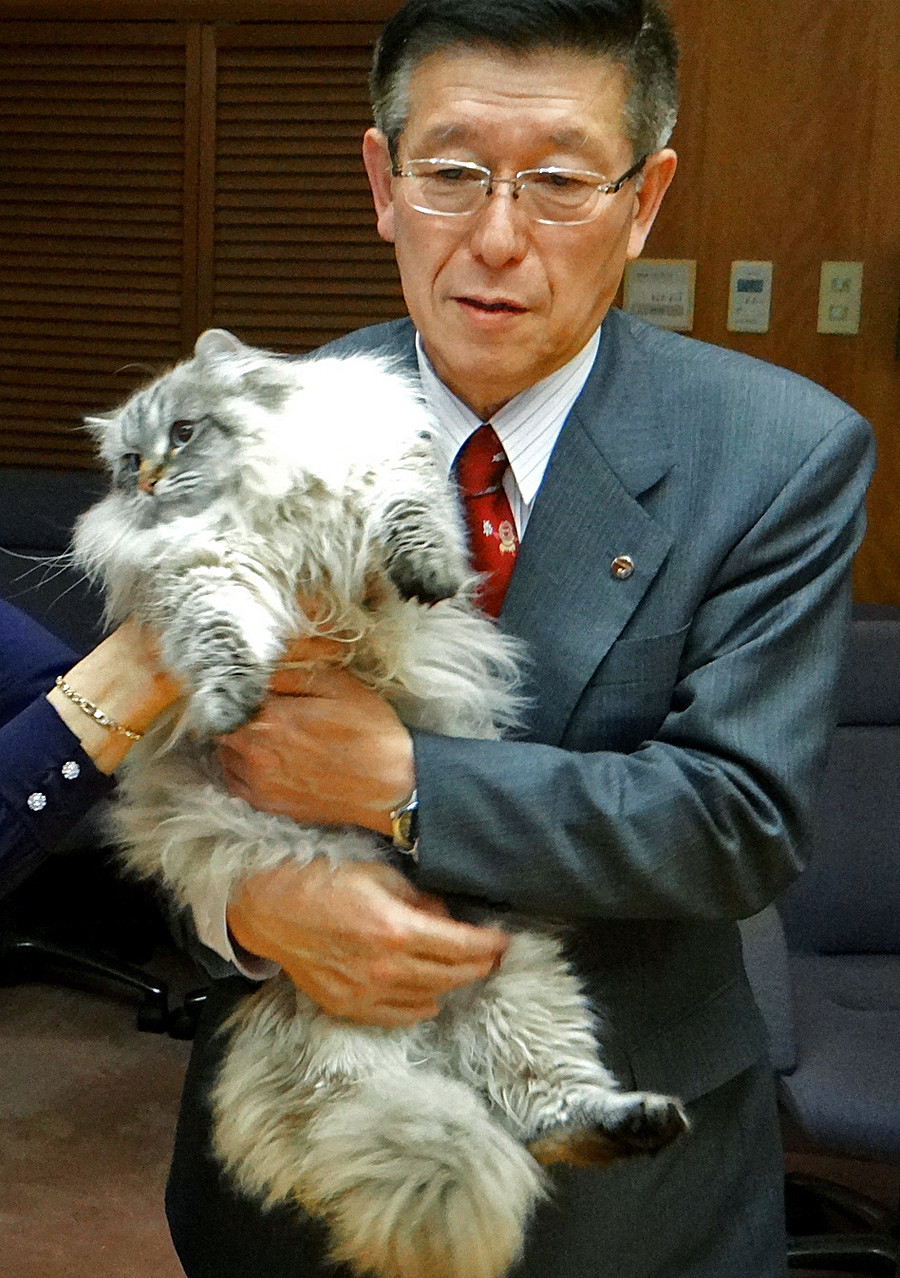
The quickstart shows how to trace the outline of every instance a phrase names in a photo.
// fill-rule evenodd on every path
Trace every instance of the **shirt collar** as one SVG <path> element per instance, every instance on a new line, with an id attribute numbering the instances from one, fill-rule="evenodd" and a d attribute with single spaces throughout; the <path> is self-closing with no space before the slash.
<path id="1" fill-rule="evenodd" d="M 536 495 L 561 428 L 584 385 L 597 356 L 601 333 L 599 328 L 580 351 L 564 366 L 513 398 L 489 419 L 503 445 L 523 501 L 530 505 Z M 438 426 L 437 445 L 448 473 L 459 448 L 482 421 L 437 377 L 426 355 L 417 332 L 416 349 L 423 394 Z"/>

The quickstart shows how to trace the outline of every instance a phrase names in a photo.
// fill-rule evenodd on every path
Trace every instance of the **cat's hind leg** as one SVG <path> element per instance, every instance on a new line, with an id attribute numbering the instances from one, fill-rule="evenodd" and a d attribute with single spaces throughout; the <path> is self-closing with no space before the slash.
<path id="1" fill-rule="evenodd" d="M 555 937 L 523 931 L 512 938 L 500 969 L 482 985 L 449 999 L 443 1018 L 454 1066 L 460 1077 L 483 1094 L 539 1163 L 566 1162 L 577 1166 L 604 1165 L 620 1157 L 659 1151 L 688 1129 L 687 1119 L 677 1099 L 655 1093 L 622 1091 L 598 1056 L 593 1016 Z"/>

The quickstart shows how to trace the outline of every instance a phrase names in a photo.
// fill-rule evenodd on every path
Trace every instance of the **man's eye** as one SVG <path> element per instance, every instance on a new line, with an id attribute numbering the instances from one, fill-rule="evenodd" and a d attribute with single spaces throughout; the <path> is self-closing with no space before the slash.
<path id="1" fill-rule="evenodd" d="M 461 167 L 444 167 L 434 171 L 430 176 L 438 181 L 448 184 L 458 184 L 468 182 L 479 183 L 482 179 L 482 175 L 478 172 Z"/>
<path id="2" fill-rule="evenodd" d="M 582 188 L 587 189 L 587 184 L 581 179 L 559 172 L 548 171 L 535 173 L 533 180 L 536 184 L 550 189 L 574 192 Z"/>
<path id="3" fill-rule="evenodd" d="M 121 458 L 122 466 L 128 472 L 135 473 L 139 470 L 141 462 L 141 456 L 136 453 L 126 453 Z"/>
<path id="4" fill-rule="evenodd" d="M 173 444 L 183 444 L 189 442 L 194 433 L 194 423 L 187 420 L 178 420 L 171 425 L 170 432 L 170 439 Z"/>

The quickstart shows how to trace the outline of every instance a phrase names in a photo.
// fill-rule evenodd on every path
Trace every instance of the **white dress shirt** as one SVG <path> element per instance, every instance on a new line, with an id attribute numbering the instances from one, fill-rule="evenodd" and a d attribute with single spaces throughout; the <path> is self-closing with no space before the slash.
<path id="1" fill-rule="evenodd" d="M 510 400 L 489 419 L 504 448 L 510 465 L 502 481 L 521 539 L 553 448 L 563 424 L 582 389 L 596 358 L 600 340 L 599 328 L 583 349 L 564 366 Z M 423 394 L 438 426 L 437 452 L 448 473 L 461 447 L 483 421 L 437 378 L 417 334 L 416 349 Z"/>
<path id="2" fill-rule="evenodd" d="M 521 539 L 558 435 L 594 364 L 599 347 L 600 328 L 579 353 L 563 367 L 511 399 L 489 419 L 503 446 L 510 464 L 502 483 Z M 441 382 L 432 368 L 417 333 L 416 350 L 424 398 L 437 424 L 437 455 L 449 475 L 458 450 L 483 421 Z M 275 964 L 242 951 L 239 956 L 233 949 L 226 922 L 226 900 L 207 898 L 191 902 L 198 936 L 203 943 L 237 967 L 250 979 L 264 979 L 278 970 Z"/>

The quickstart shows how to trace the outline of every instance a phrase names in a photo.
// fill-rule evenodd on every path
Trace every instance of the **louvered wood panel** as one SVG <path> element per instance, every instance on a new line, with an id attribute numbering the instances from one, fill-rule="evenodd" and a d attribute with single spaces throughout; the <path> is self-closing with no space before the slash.
<path id="1" fill-rule="evenodd" d="M 360 24 L 243 29 L 219 32 L 215 76 L 215 171 L 208 180 L 214 266 L 208 321 L 231 329 L 247 340 L 289 351 L 306 351 L 360 326 L 405 314 L 392 252 L 376 235 L 372 202 L 360 155 L 362 133 L 371 121 L 366 79 L 377 27 Z"/>
<path id="2" fill-rule="evenodd" d="M 180 354 L 185 320 L 183 291 L 185 220 L 185 28 L 126 27 L 86 30 L 73 36 L 48 27 L 0 30 L 0 395 L 0 465 L 79 467 L 92 465 L 92 447 L 79 425 L 84 413 L 113 405 L 151 370 L 165 365 Z"/>

